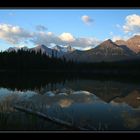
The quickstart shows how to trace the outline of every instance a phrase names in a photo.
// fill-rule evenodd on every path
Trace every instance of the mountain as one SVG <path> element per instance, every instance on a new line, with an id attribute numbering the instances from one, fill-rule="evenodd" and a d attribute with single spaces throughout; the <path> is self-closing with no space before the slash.
<path id="1" fill-rule="evenodd" d="M 60 57 L 67 53 L 70 53 L 75 50 L 75 49 L 70 46 L 70 45 L 63 47 L 62 47 L 58 45 L 57 45 L 52 48 L 50 48 L 42 44 L 43 45 L 39 45 L 35 47 L 31 48 L 25 47 L 27 46 L 21 47 L 11 47 L 4 51 L 10 52 L 15 51 L 17 52 L 18 50 L 31 51 L 32 51 L 32 50 L 36 52 L 40 52 L 41 51 L 42 55 L 44 53 L 49 56 L 52 56 L 53 51 L 54 53 L 54 55 L 58 57 Z"/>
<path id="2" fill-rule="evenodd" d="M 28 51 L 29 49 L 29 48 L 25 46 L 21 48 L 21 50 Z"/>
<path id="3" fill-rule="evenodd" d="M 118 45 L 124 45 L 128 47 L 128 48 L 136 53 L 139 53 L 140 51 L 140 35 L 135 35 L 135 36 L 131 38 L 126 41 L 122 40 L 117 40 L 115 43 Z"/>
<path id="4" fill-rule="evenodd" d="M 133 51 L 132 51 L 128 48 L 125 46 L 120 46 L 116 44 L 109 39 L 110 40 L 107 40 L 103 42 L 94 48 L 90 49 L 91 50 L 83 51 L 77 50 L 65 55 L 66 59 L 70 59 L 75 61 L 79 61 L 92 62 L 111 61 L 117 61 L 121 60 L 130 59 L 135 55 Z"/>
<path id="5" fill-rule="evenodd" d="M 57 51 L 60 52 L 61 52 L 63 48 L 61 46 L 57 45 L 52 48 L 52 49 Z"/>
<path id="6" fill-rule="evenodd" d="M 140 52 L 140 36 L 139 35 L 135 35 L 135 36 L 127 40 L 127 44 L 126 45 L 132 50 L 137 53 Z"/>
<path id="7" fill-rule="evenodd" d="M 69 45 L 67 46 L 62 47 L 58 45 L 57 45 L 52 48 L 52 49 L 56 51 L 57 51 L 57 57 L 61 57 L 74 51 L 75 51 L 75 49 Z"/>
<path id="8" fill-rule="evenodd" d="M 111 61 L 117 61 L 135 59 L 140 59 L 140 36 L 138 35 L 135 36 L 131 38 L 126 41 L 122 40 L 118 40 L 115 42 L 109 39 L 104 41 L 94 48 L 92 48 L 88 50 L 77 50 L 70 46 L 70 45 L 62 47 L 58 45 L 55 46 L 50 48 L 44 45 L 39 45 L 35 47 L 30 49 L 27 47 L 21 47 L 23 48 L 15 47 L 11 47 L 6 51 L 10 52 L 13 51 L 17 51 L 18 49 L 29 50 L 35 50 L 33 51 L 38 52 L 40 51 L 51 57 L 53 53 L 55 57 L 61 57 L 66 56 L 64 57 L 68 60 L 71 60 L 83 62 L 92 62 Z"/>
<path id="9" fill-rule="evenodd" d="M 11 47 L 6 50 L 4 51 L 9 52 L 13 52 L 13 51 L 17 52 L 20 48 L 16 47 Z"/>
<path id="10" fill-rule="evenodd" d="M 120 46 L 121 45 L 126 45 L 126 41 L 122 40 L 116 40 L 115 43 Z"/>
<path id="11" fill-rule="evenodd" d="M 4 51 L 11 52 L 13 51 L 18 52 L 16 51 L 21 50 L 28 51 L 29 49 L 29 48 L 25 46 L 23 47 L 11 47 Z"/>
<path id="12" fill-rule="evenodd" d="M 134 108 L 139 108 L 140 104 L 139 97 L 140 97 L 140 93 L 139 90 L 134 90 L 130 92 L 130 93 L 125 96 L 116 97 L 113 101 L 116 103 L 123 103 L 124 102 L 130 106 Z"/>
<path id="13" fill-rule="evenodd" d="M 97 55 L 110 56 L 123 56 L 121 55 L 125 56 L 129 56 L 134 54 L 133 52 L 126 47 L 124 46 L 120 46 L 113 42 L 113 41 L 109 39 L 103 42 L 93 49 L 91 50 L 93 50 L 93 54 Z M 89 51 L 91 51 L 90 49 Z"/>
<path id="14" fill-rule="evenodd" d="M 39 45 L 35 47 L 30 49 L 32 52 L 32 50 L 36 52 L 40 52 L 40 50 L 42 54 L 45 54 L 49 56 L 52 56 L 52 51 L 54 51 L 50 48 L 49 48 L 46 46 L 42 44 L 43 45 Z"/>
<path id="15" fill-rule="evenodd" d="M 66 52 L 70 53 L 71 52 L 75 51 L 77 49 L 75 49 L 69 45 L 64 47 L 63 46 L 63 51 Z"/>
<path id="16" fill-rule="evenodd" d="M 66 59 L 67 60 L 80 61 L 86 61 L 87 57 L 85 54 L 85 51 L 78 50 L 74 50 L 74 51 L 64 54 L 64 55 Z"/>
<path id="17" fill-rule="evenodd" d="M 53 49 L 59 51 L 57 52 L 66 53 L 73 52 L 75 49 L 69 45 L 67 46 L 62 47 L 58 45 L 57 45 L 53 47 Z"/>
<path id="18" fill-rule="evenodd" d="M 41 52 L 46 54 L 47 55 L 52 56 L 52 54 L 53 52 L 55 56 L 60 57 L 64 55 L 64 54 L 68 54 L 73 51 L 76 50 L 70 46 L 62 47 L 58 45 L 54 46 L 55 47 L 50 48 L 44 45 L 39 45 L 35 47 L 30 49 L 30 50 L 34 50 L 35 52 L 39 52 L 41 49 Z"/>

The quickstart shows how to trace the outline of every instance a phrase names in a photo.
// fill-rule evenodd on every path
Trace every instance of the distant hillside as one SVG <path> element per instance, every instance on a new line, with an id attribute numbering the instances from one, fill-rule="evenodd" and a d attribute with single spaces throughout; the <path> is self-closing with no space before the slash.
<path id="1" fill-rule="evenodd" d="M 136 56 L 134 52 L 125 46 L 120 46 L 116 44 L 109 39 L 110 40 L 107 40 L 103 42 L 94 48 L 86 51 L 79 51 L 79 50 L 71 52 L 71 53 L 64 56 L 68 59 L 69 59 L 77 61 L 92 62 L 97 62 L 106 61 L 108 62 L 121 60 L 132 59 L 136 57 L 134 56 Z"/>
<path id="2" fill-rule="evenodd" d="M 135 52 L 135 53 L 139 53 L 140 51 L 140 35 L 135 35 L 135 36 L 127 40 L 128 41 L 120 40 L 116 41 L 115 43 L 119 45 L 124 45 L 130 49 L 131 50 Z"/>

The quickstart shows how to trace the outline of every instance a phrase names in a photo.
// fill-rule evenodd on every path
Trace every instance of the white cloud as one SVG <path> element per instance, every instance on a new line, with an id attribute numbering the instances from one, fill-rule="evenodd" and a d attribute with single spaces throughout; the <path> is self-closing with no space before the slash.
<path id="1" fill-rule="evenodd" d="M 84 51 L 92 49 L 92 47 L 88 46 L 90 47 L 87 47 L 83 48 Z"/>
<path id="2" fill-rule="evenodd" d="M 55 35 L 55 34 L 51 32 L 39 31 L 34 32 L 28 31 L 21 27 L 8 24 L 0 24 L 0 39 L 5 41 L 6 42 L 15 46 L 15 45 L 30 44 L 30 43 L 35 45 L 42 44 L 49 46 L 53 43 L 53 44 L 62 45 L 70 45 L 74 47 L 78 47 L 82 49 L 88 49 L 89 47 L 93 47 L 100 43 L 101 42 L 97 39 L 93 37 L 74 37 L 71 33 L 67 33 L 65 32 L 59 35 Z"/>
<path id="3" fill-rule="evenodd" d="M 118 40 L 123 40 L 123 38 L 119 36 L 113 36 L 112 39 L 113 43 L 114 42 Z"/>
<path id="4" fill-rule="evenodd" d="M 47 35 L 51 35 L 50 36 L 54 34 L 51 32 L 47 32 Z"/>
<path id="5" fill-rule="evenodd" d="M 124 40 L 125 41 L 129 39 L 131 37 L 127 36 L 122 36 L 124 37 L 117 35 L 113 35 L 111 38 L 113 42 L 117 41 L 118 40 Z"/>
<path id="6" fill-rule="evenodd" d="M 92 18 L 86 15 L 83 15 L 81 18 L 81 19 L 84 23 L 89 25 L 90 24 L 93 22 L 93 19 L 90 19 Z"/>
<path id="7" fill-rule="evenodd" d="M 51 34 L 51 35 L 47 33 L 43 32 L 38 32 L 40 33 L 34 33 L 34 37 L 31 39 L 31 43 L 32 41 L 35 45 L 40 44 L 42 44 L 50 46 L 51 43 L 54 43 L 58 45 L 68 45 L 68 44 L 74 47 L 80 47 L 82 49 L 89 47 L 93 47 L 100 43 L 101 42 L 97 39 L 93 37 L 87 38 L 74 38 L 72 34 L 68 33 L 66 34 L 62 33 L 61 35 L 57 36 L 55 34 Z"/>
<path id="8" fill-rule="evenodd" d="M 64 33 L 66 32 L 62 33 L 59 37 L 62 41 L 71 42 L 75 41 L 75 39 L 72 34 L 68 33 Z"/>
<path id="9" fill-rule="evenodd" d="M 133 36 L 138 35 L 140 35 L 140 33 L 134 33 Z"/>
<path id="10" fill-rule="evenodd" d="M 112 32 L 109 33 L 109 35 L 111 36 L 105 39 L 106 40 L 110 39 L 114 42 L 118 40 L 124 40 L 128 39 L 127 35 L 123 36 L 123 37 L 119 35 L 117 35 Z"/>
<path id="11" fill-rule="evenodd" d="M 41 31 L 46 31 L 47 29 L 48 28 L 43 25 L 37 25 L 36 28 L 36 30 Z"/>
<path id="12" fill-rule="evenodd" d="M 112 35 L 115 33 L 111 32 L 108 34 L 112 36 Z"/>
<path id="13" fill-rule="evenodd" d="M 44 32 L 35 32 L 33 35 L 32 39 L 30 41 L 34 43 L 35 45 L 39 44 L 50 45 L 52 43 L 59 44 L 61 41 L 60 40 L 56 35 Z"/>
<path id="14" fill-rule="evenodd" d="M 80 48 L 91 47 L 92 46 L 93 47 L 97 45 L 97 43 L 98 45 L 100 41 L 96 38 L 92 37 L 87 37 L 89 38 L 76 38 L 76 40 L 70 44 L 73 46 L 82 47 Z"/>
<path id="15" fill-rule="evenodd" d="M 128 15 L 125 19 L 126 22 L 125 23 L 123 27 L 123 29 L 125 33 L 129 33 L 133 34 L 136 33 L 140 33 L 140 15 L 132 14 L 134 15 Z"/>
<path id="16" fill-rule="evenodd" d="M 9 24 L 0 24 L 0 39 L 1 39 L 11 44 L 16 44 L 21 42 L 24 41 L 24 40 L 29 38 L 32 37 L 31 33 L 18 26 L 14 26 Z"/>

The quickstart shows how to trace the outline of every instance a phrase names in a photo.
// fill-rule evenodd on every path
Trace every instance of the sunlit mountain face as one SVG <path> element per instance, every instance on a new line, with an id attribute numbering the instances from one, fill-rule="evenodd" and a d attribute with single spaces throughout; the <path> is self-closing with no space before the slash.
<path id="1" fill-rule="evenodd" d="M 123 40 L 117 40 L 116 43 L 117 44 L 121 46 L 124 45 L 126 46 L 134 52 L 138 54 L 140 51 L 140 35 L 136 35 L 131 38 L 125 41 Z"/>

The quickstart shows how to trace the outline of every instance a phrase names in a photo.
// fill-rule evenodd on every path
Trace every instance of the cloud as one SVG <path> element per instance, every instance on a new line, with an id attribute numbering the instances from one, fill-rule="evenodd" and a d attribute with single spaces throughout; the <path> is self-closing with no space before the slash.
<path id="1" fill-rule="evenodd" d="M 85 50 L 83 51 L 89 50 L 93 47 L 86 47 L 82 49 Z"/>
<path id="2" fill-rule="evenodd" d="M 50 32 L 46 33 L 47 32 L 35 32 L 34 34 L 33 32 L 33 37 L 29 40 L 36 45 L 40 44 L 49 45 L 52 43 L 59 44 L 60 43 L 60 39 L 54 34 Z"/>
<path id="3" fill-rule="evenodd" d="M 93 18 L 92 20 L 89 16 L 86 15 L 83 15 L 81 18 L 81 19 L 84 23 L 89 25 L 90 24 L 93 22 Z"/>
<path id="4" fill-rule="evenodd" d="M 109 35 L 111 36 L 115 33 L 112 32 L 110 32 Z"/>
<path id="5" fill-rule="evenodd" d="M 36 28 L 37 31 L 46 31 L 47 29 L 48 28 L 42 25 L 37 25 Z"/>
<path id="6" fill-rule="evenodd" d="M 113 42 L 117 41 L 118 40 L 124 40 L 125 41 L 129 39 L 131 37 L 127 36 L 128 35 L 121 37 L 123 36 L 117 35 L 113 35 L 111 38 Z"/>
<path id="7" fill-rule="evenodd" d="M 51 35 L 50 36 L 54 34 L 51 32 L 47 32 L 47 35 Z"/>
<path id="8" fill-rule="evenodd" d="M 64 33 L 66 32 L 62 33 L 59 37 L 62 41 L 71 42 L 75 41 L 75 39 L 72 34 L 68 33 Z"/>
<path id="9" fill-rule="evenodd" d="M 91 37 L 87 37 L 89 38 L 76 38 L 74 42 L 71 43 L 72 46 L 81 47 L 81 48 L 94 47 L 100 43 L 100 42 L 97 38 Z"/>
<path id="10" fill-rule="evenodd" d="M 16 44 L 21 42 L 33 36 L 32 35 L 30 32 L 29 32 L 18 26 L 14 26 L 9 24 L 0 24 L 0 39 L 1 39 L 11 44 Z"/>
<path id="11" fill-rule="evenodd" d="M 28 44 L 28 42 L 35 44 L 33 45 L 43 44 L 49 46 L 51 46 L 51 44 L 64 45 L 62 46 L 69 45 L 70 45 L 74 47 L 78 47 L 82 49 L 86 49 L 90 47 L 90 48 L 95 46 L 101 42 L 97 39 L 93 37 L 74 37 L 71 33 L 65 32 L 59 35 L 57 35 L 51 32 L 40 31 L 36 31 L 34 32 L 28 31 L 21 27 L 8 24 L 0 24 L 0 39 L 3 40 L 8 43 L 14 45 L 21 45 L 25 43 Z"/>
<path id="12" fill-rule="evenodd" d="M 74 47 L 78 47 L 82 49 L 89 47 L 93 47 L 100 43 L 101 42 L 97 39 L 93 37 L 87 38 L 77 38 L 73 37 L 73 35 L 69 33 L 63 33 L 60 35 L 56 36 L 55 34 L 49 33 L 49 34 L 44 32 L 40 32 L 38 33 L 34 33 L 34 35 L 32 36 L 35 36 L 31 39 L 31 43 L 32 41 L 35 45 L 40 44 L 49 45 L 50 47 L 50 44 L 54 43 L 58 45 L 70 45 Z"/>
<path id="13" fill-rule="evenodd" d="M 123 29 L 125 33 L 129 33 L 134 34 L 140 33 L 140 15 L 132 14 L 134 15 L 128 15 L 125 19 L 125 24 L 123 25 Z"/>
<path id="14" fill-rule="evenodd" d="M 122 40 L 124 39 L 120 36 L 113 36 L 112 39 L 113 43 L 114 42 L 118 40 Z"/>

